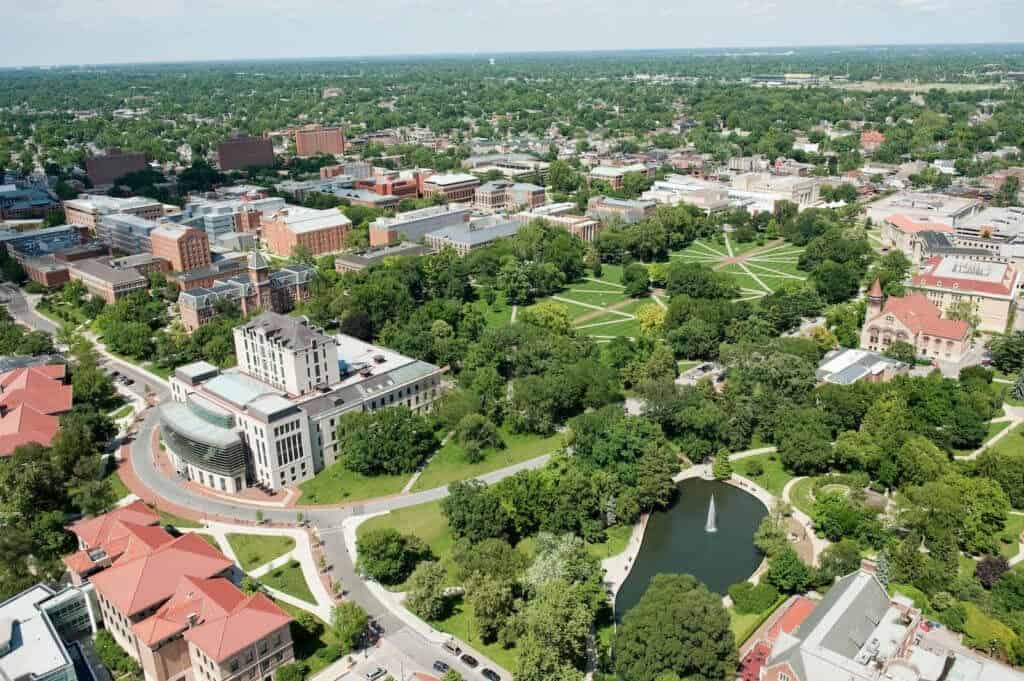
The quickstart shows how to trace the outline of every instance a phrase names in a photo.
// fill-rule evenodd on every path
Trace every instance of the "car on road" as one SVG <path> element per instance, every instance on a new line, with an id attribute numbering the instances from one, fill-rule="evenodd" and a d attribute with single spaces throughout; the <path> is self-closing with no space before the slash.
<path id="1" fill-rule="evenodd" d="M 437 659 L 432 665 L 434 670 L 441 674 L 445 674 L 450 670 L 450 666 L 446 663 Z"/>
<path id="2" fill-rule="evenodd" d="M 387 675 L 387 671 L 381 667 L 377 667 L 370 671 L 365 674 L 365 678 L 369 681 L 377 681 L 381 679 Z"/>
<path id="3" fill-rule="evenodd" d="M 461 649 L 454 640 L 450 639 L 442 644 L 443 649 L 453 655 L 458 656 L 462 653 Z"/>
<path id="4" fill-rule="evenodd" d="M 489 681 L 501 681 L 500 677 L 497 673 L 492 670 L 488 668 L 484 668 L 480 673 Z"/>
<path id="5" fill-rule="evenodd" d="M 470 668 L 475 668 L 478 664 L 477 659 L 472 656 L 468 654 L 462 654 L 459 659 Z"/>

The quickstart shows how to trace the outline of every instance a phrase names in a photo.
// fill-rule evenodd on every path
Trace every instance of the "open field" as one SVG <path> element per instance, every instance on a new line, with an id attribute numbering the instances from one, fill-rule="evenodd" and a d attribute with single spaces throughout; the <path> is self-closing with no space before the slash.
<path id="1" fill-rule="evenodd" d="M 795 476 L 785 471 L 777 454 L 772 453 L 750 457 L 733 462 L 733 469 L 739 474 L 748 478 L 777 497 L 781 497 L 782 491 L 786 483 Z M 755 462 L 761 466 L 763 472 L 759 475 L 751 475 L 749 471 L 751 466 Z"/>
<path id="2" fill-rule="evenodd" d="M 727 236 L 720 243 L 713 239 L 703 239 L 694 242 L 684 250 L 669 254 L 673 260 L 702 264 L 730 275 L 742 289 L 741 298 L 760 297 L 776 290 L 788 282 L 803 281 L 808 277 L 796 267 L 802 248 L 788 244 L 781 240 L 775 240 L 760 246 L 755 242 L 739 244 Z"/>
<path id="3" fill-rule="evenodd" d="M 601 342 L 617 337 L 637 337 L 641 330 L 634 314 L 642 305 L 657 305 L 652 298 L 633 299 L 625 294 L 621 285 L 614 282 L 621 279 L 621 267 L 604 266 L 601 278 L 587 277 L 545 300 L 553 300 L 565 306 L 574 326 L 581 333 L 592 337 Z"/>

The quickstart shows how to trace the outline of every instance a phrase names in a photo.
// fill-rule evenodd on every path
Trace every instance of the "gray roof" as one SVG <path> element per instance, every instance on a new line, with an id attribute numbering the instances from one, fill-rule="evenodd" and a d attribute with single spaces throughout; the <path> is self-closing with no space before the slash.
<path id="1" fill-rule="evenodd" d="M 248 403 L 246 410 L 250 415 L 257 417 L 264 421 L 269 422 L 298 411 L 298 406 L 291 401 L 277 394 L 267 394 L 259 397 Z"/>
<path id="2" fill-rule="evenodd" d="M 319 415 L 337 408 L 344 411 L 348 408 L 361 408 L 363 398 L 363 394 L 356 385 L 337 387 L 330 392 L 301 403 L 301 407 L 311 418 L 315 418 Z"/>
<path id="3" fill-rule="evenodd" d="M 147 279 L 133 269 L 115 269 L 97 259 L 84 259 L 68 263 L 69 270 L 76 270 L 100 279 L 114 285 L 121 284 L 146 284 Z"/>
<path id="4" fill-rule="evenodd" d="M 239 443 L 240 439 L 238 435 L 234 430 L 215 425 L 199 417 L 185 404 L 178 402 L 165 402 L 160 407 L 161 419 L 173 425 L 174 430 L 186 436 L 195 441 L 221 448 L 229 448 Z"/>
<path id="5" fill-rule="evenodd" d="M 217 374 L 220 370 L 214 365 L 205 361 L 199 361 L 178 367 L 175 371 L 175 376 L 187 381 L 191 384 Z"/>
<path id="6" fill-rule="evenodd" d="M 285 347 L 292 349 L 300 349 L 310 346 L 314 341 L 326 342 L 330 339 L 315 328 L 311 327 L 305 319 L 292 317 L 268 311 L 262 313 L 241 327 L 243 332 L 261 330 L 268 338 L 272 338 Z"/>
<path id="7" fill-rule="evenodd" d="M 470 247 L 488 243 L 498 239 L 513 236 L 523 227 L 522 223 L 509 221 L 486 227 L 476 227 L 472 223 L 468 223 L 447 227 L 430 233 L 426 236 L 436 239 L 442 239 L 453 243 L 469 245 Z"/>
<path id="8" fill-rule="evenodd" d="M 336 261 L 340 261 L 358 267 L 365 267 L 378 262 L 388 257 L 403 256 L 415 256 L 424 255 L 430 252 L 430 248 L 411 242 L 403 242 L 398 245 L 352 253 L 342 254 L 336 257 Z"/>
<path id="9" fill-rule="evenodd" d="M 255 378 L 236 371 L 222 374 L 204 383 L 205 390 L 216 396 L 241 408 L 263 395 L 281 393 L 278 389 Z"/>

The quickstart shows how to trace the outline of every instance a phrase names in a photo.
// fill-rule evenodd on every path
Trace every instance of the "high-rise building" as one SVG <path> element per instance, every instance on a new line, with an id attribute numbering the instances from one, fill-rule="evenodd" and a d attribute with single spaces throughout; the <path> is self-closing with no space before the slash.
<path id="1" fill-rule="evenodd" d="M 148 166 L 144 154 L 132 152 L 123 152 L 115 147 L 107 150 L 105 154 L 90 157 L 86 159 L 86 173 L 94 186 L 109 185 L 131 173 L 146 170 Z"/>
<path id="2" fill-rule="evenodd" d="M 225 141 L 218 145 L 218 162 L 221 170 L 243 170 L 254 167 L 268 167 L 274 164 L 273 144 L 269 139 L 245 136 L 238 136 Z"/>
<path id="3" fill-rule="evenodd" d="M 329 127 L 312 126 L 295 130 L 296 155 L 300 157 L 323 155 L 340 155 L 345 153 L 345 138 L 343 130 L 338 127 Z"/>
<path id="4" fill-rule="evenodd" d="M 186 271 L 209 266 L 211 262 L 211 256 L 209 239 L 206 232 L 197 229 L 177 226 L 163 225 L 154 229 L 150 234 L 153 255 L 167 260 L 174 271 Z"/>

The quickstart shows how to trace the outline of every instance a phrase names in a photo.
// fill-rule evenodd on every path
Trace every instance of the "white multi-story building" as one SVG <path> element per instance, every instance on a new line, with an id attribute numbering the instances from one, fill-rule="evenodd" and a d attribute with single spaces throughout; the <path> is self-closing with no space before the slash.
<path id="1" fill-rule="evenodd" d="M 222 371 L 205 361 L 179 367 L 170 379 L 173 402 L 161 406 L 161 430 L 171 460 L 180 475 L 219 492 L 237 493 L 254 484 L 274 491 L 307 479 L 338 458 L 336 431 L 339 418 L 349 411 L 371 411 L 401 404 L 415 411 L 426 411 L 441 392 L 441 368 L 344 335 L 330 336 L 311 326 L 306 319 L 266 312 L 234 330 L 238 369 Z"/>

